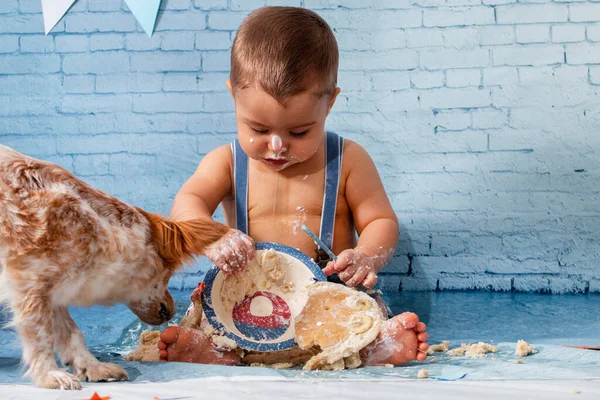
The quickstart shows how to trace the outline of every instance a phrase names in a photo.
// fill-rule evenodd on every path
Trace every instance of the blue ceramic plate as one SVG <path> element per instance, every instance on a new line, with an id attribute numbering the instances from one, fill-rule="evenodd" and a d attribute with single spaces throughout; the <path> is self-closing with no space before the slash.
<path id="1" fill-rule="evenodd" d="M 214 264 L 208 271 L 204 280 L 206 287 L 203 293 L 202 300 L 203 310 L 210 324 L 218 331 L 223 332 L 225 336 L 235 341 L 239 347 L 244 349 L 268 352 L 288 349 L 296 345 L 294 338 L 295 330 L 295 317 L 300 313 L 306 302 L 308 296 L 306 286 L 317 281 L 325 281 L 326 277 L 316 263 L 308 256 L 296 249 L 280 244 L 268 242 L 256 243 L 257 259 L 263 251 L 271 249 L 277 251 L 286 280 L 294 283 L 294 289 L 290 291 L 283 291 L 278 287 L 273 287 L 267 290 L 258 290 L 234 305 L 232 310 L 227 310 L 221 298 L 221 290 L 226 276 Z"/>

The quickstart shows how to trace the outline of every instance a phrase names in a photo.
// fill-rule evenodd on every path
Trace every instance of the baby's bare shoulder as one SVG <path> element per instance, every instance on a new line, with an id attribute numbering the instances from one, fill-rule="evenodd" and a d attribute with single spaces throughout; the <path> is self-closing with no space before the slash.
<path id="1" fill-rule="evenodd" d="M 225 144 L 214 149 L 207 153 L 206 154 L 203 159 L 209 159 L 212 161 L 227 161 L 232 162 L 232 153 L 230 144 Z"/>
<path id="2" fill-rule="evenodd" d="M 353 163 L 362 162 L 366 160 L 371 160 L 369 153 L 358 143 L 349 139 L 345 139 L 344 141 L 343 158 L 343 162 L 346 163 L 346 161 Z"/>
<path id="3" fill-rule="evenodd" d="M 348 176 L 354 169 L 360 169 L 364 171 L 368 171 L 372 168 L 374 168 L 374 164 L 371 157 L 367 151 L 358 143 L 348 139 L 344 141 L 342 174 Z"/>
<path id="4" fill-rule="evenodd" d="M 231 149 L 229 145 L 223 145 L 207 153 L 202 159 L 194 173 L 182 187 L 179 193 L 189 193 L 197 195 L 200 191 L 206 195 L 207 192 L 214 192 L 223 197 L 230 192 L 232 178 L 232 160 Z"/>
<path id="5" fill-rule="evenodd" d="M 233 159 L 230 145 L 223 145 L 212 150 L 205 155 L 202 159 L 198 167 L 198 171 L 206 170 L 213 171 L 216 169 L 224 169 L 228 170 L 232 169 Z"/>

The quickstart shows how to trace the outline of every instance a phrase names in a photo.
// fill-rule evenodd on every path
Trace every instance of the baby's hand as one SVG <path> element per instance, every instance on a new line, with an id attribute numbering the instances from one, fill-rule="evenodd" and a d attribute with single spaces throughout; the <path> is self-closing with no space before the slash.
<path id="1" fill-rule="evenodd" d="M 323 270 L 324 274 L 327 276 L 337 272 L 339 277 L 345 282 L 347 286 L 353 287 L 359 285 L 369 288 L 373 287 L 377 281 L 377 276 L 375 270 L 375 263 L 373 259 L 357 250 L 353 249 L 349 249 L 340 253 L 337 260 L 329 262 Z"/>
<path id="2" fill-rule="evenodd" d="M 248 264 L 254 257 L 255 250 L 254 245 L 254 241 L 248 236 L 238 230 L 230 229 L 232 230 L 216 242 L 206 248 L 204 255 L 216 265 L 226 274 L 232 273 L 236 274 L 244 270 Z"/>

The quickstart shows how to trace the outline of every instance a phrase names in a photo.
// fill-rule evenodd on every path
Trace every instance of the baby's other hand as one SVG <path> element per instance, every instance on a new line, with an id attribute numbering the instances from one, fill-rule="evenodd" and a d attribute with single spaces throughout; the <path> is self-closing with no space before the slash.
<path id="1" fill-rule="evenodd" d="M 355 249 L 349 249 L 340 253 L 337 260 L 329 262 L 323 270 L 324 274 L 327 276 L 337 273 L 340 278 L 350 287 L 361 285 L 367 288 L 371 288 L 377 283 L 377 276 L 375 270 L 375 263 L 372 258 Z"/>
<path id="2" fill-rule="evenodd" d="M 253 258 L 255 253 L 254 242 L 250 237 L 237 230 L 231 229 L 228 233 L 219 240 L 206 248 L 204 255 L 222 270 L 226 275 L 231 273 L 236 274 L 244 270 Z"/>

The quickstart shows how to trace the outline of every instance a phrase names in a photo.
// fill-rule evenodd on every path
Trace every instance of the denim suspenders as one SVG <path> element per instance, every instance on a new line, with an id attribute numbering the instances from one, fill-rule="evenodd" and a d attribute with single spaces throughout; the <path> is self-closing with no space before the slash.
<path id="1" fill-rule="evenodd" d="M 319 238 L 330 248 L 333 248 L 334 227 L 342 164 L 344 138 L 334 133 L 328 131 L 326 141 L 325 187 L 319 234 Z M 235 212 L 237 229 L 246 234 L 248 233 L 248 158 L 242 149 L 238 141 L 234 140 L 232 147 L 234 170 L 235 204 Z M 330 259 L 322 249 L 317 249 L 317 263 L 323 268 Z"/>

